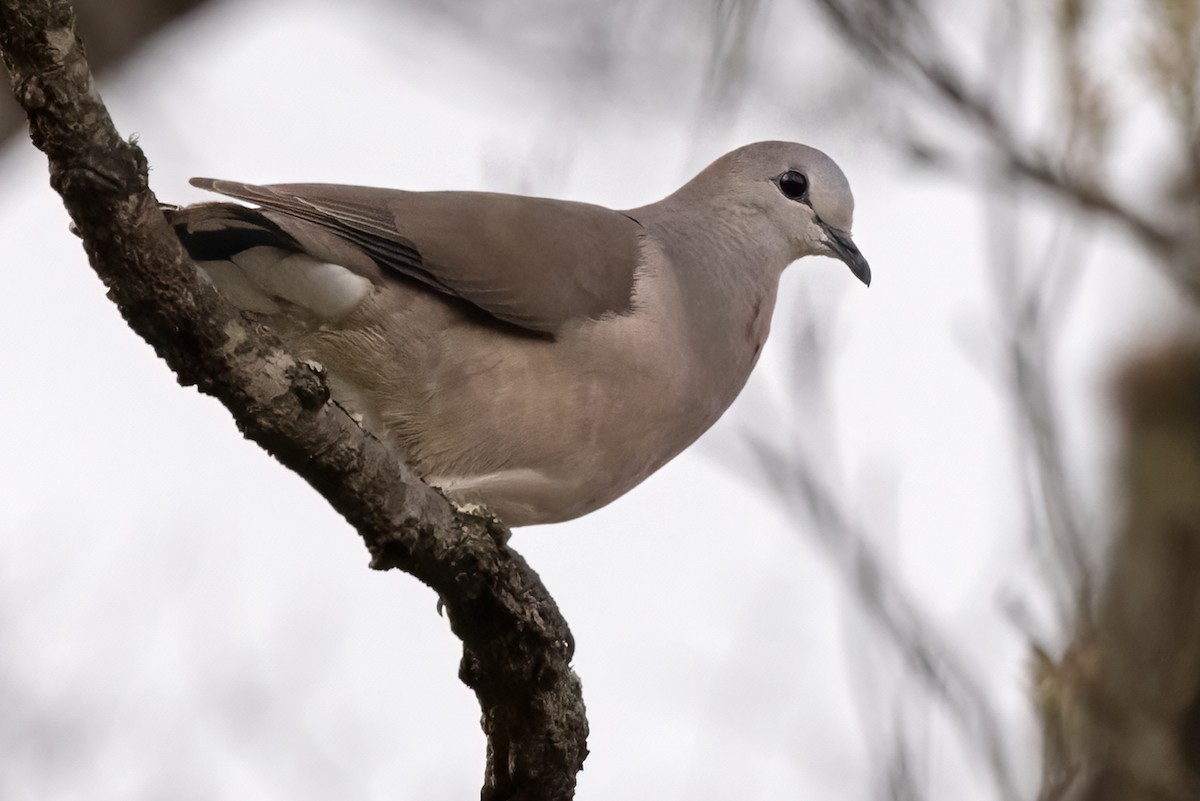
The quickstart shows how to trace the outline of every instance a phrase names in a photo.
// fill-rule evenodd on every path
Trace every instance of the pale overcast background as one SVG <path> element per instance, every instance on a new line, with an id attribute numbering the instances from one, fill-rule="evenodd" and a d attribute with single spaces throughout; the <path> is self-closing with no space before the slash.
<path id="1" fill-rule="evenodd" d="M 177 204 L 205 199 L 186 182 L 194 174 L 258 182 L 323 181 L 428 189 L 510 190 L 630 208 L 662 197 L 728 148 L 775 137 L 825 148 L 847 172 L 858 202 L 854 232 L 876 279 L 867 290 L 837 261 L 812 258 L 786 273 L 772 340 L 744 395 L 704 440 L 621 500 L 576 522 L 516 531 L 513 544 L 539 572 L 572 626 L 592 731 L 579 799 L 864 799 L 876 796 L 898 724 L 916 749 L 914 769 L 935 799 L 994 798 L 989 776 L 947 716 L 903 667 L 812 536 L 763 486 L 742 446 L 745 429 L 793 437 L 825 454 L 826 478 L 999 710 L 1008 756 L 1027 793 L 1037 786 L 1037 740 L 1029 696 L 1029 637 L 1060 638 L 1034 570 L 1019 486 L 1012 407 L 992 352 L 997 311 L 985 262 L 987 207 L 971 185 L 909 165 L 889 140 L 898 114 L 815 11 L 777 2 L 762 25 L 758 67 L 730 105 L 705 95 L 708 8 L 617 3 L 584 56 L 547 32 L 573 18 L 566 4 L 548 4 L 543 26 L 514 31 L 502 4 L 486 3 L 467 22 L 409 3 L 258 2 L 215 2 L 170 30 L 100 87 L 119 129 L 144 147 L 158 197 Z M 177 383 L 106 299 L 47 180 L 45 158 L 20 137 L 0 153 L 0 453 L 0 799 L 460 799 L 477 797 L 485 754 L 475 698 L 456 678 L 460 649 L 429 590 L 405 574 L 370 572 L 360 538 L 306 485 L 240 437 L 222 406 Z M 1105 390 L 1114 357 L 1166 327 L 1172 294 L 1118 234 L 1094 230 L 1053 364 L 1089 508 L 1103 512 L 1104 464 L 1112 456 Z M 829 426 L 813 426 L 788 377 L 798 314 L 819 314 L 830 337 Z M 949 121 L 930 120 L 930 129 L 954 137 Z M 1037 219 L 1023 228 L 1039 254 Z M 946 25 L 976 25 L 968 11 Z"/>

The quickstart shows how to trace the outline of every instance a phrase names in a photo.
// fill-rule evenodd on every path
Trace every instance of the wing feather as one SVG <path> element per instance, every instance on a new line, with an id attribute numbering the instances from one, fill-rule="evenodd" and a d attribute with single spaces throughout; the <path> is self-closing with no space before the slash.
<path id="1" fill-rule="evenodd" d="M 315 225 L 360 249 L 386 272 L 415 280 L 437 291 L 461 298 L 500 319 L 531 330 L 553 335 L 570 321 L 627 313 L 632 309 L 635 278 L 640 260 L 641 225 L 627 216 L 599 206 L 558 200 L 478 192 L 418 192 L 325 184 L 254 185 L 214 179 L 192 179 L 193 185 L 258 205 L 263 209 Z"/>

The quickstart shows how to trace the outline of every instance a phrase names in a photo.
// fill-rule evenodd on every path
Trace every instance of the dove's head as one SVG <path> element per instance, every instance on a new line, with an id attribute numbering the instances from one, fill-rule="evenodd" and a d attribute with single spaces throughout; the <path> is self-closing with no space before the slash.
<path id="1" fill-rule="evenodd" d="M 778 141 L 769 141 L 747 145 L 724 155 L 702 172 L 692 183 L 720 193 L 731 214 L 744 213 L 756 236 L 779 237 L 788 262 L 809 255 L 831 256 L 845 262 L 854 275 L 869 285 L 871 276 L 868 264 L 851 238 L 854 201 L 847 179 L 836 163 L 821 151 L 801 144 Z"/>

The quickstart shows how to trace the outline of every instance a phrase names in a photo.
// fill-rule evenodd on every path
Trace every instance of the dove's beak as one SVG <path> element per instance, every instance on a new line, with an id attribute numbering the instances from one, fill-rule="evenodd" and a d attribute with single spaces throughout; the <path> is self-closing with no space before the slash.
<path id="1" fill-rule="evenodd" d="M 871 271 L 867 261 L 854 243 L 849 233 L 840 230 L 831 226 L 823 225 L 827 238 L 825 244 L 829 250 L 831 255 L 844 261 L 854 275 L 866 285 L 869 286 L 871 281 Z"/>

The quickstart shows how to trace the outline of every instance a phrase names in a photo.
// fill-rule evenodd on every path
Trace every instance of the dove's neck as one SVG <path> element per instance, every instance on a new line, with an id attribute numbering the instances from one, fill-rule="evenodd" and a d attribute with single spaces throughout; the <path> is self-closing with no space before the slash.
<path id="1" fill-rule="evenodd" d="M 797 256 L 784 231 L 780 230 L 778 222 L 749 200 L 721 191 L 709 191 L 720 189 L 693 181 L 662 200 L 624 213 L 643 224 L 649 233 L 681 256 L 683 262 L 695 264 L 697 269 L 708 269 L 727 272 L 730 280 L 736 279 L 740 283 L 762 284 L 777 283 L 782 272 Z"/>
<path id="2" fill-rule="evenodd" d="M 693 197 L 687 193 L 690 185 L 661 201 L 626 213 L 639 221 L 662 250 L 685 286 L 701 306 L 721 306 L 733 302 L 754 303 L 768 293 L 773 297 L 782 272 L 795 257 L 792 247 L 773 220 L 752 207 L 720 202 L 720 198 Z"/>
<path id="3" fill-rule="evenodd" d="M 678 288 L 682 324 L 688 339 L 698 350 L 697 374 L 706 384 L 719 407 L 713 410 L 718 416 L 742 389 L 766 341 L 774 308 L 780 275 L 790 260 L 786 241 L 750 215 L 711 209 L 693 203 L 683 208 L 671 203 L 673 198 L 628 213 L 643 224 L 660 254 L 663 269 L 669 272 Z"/>

